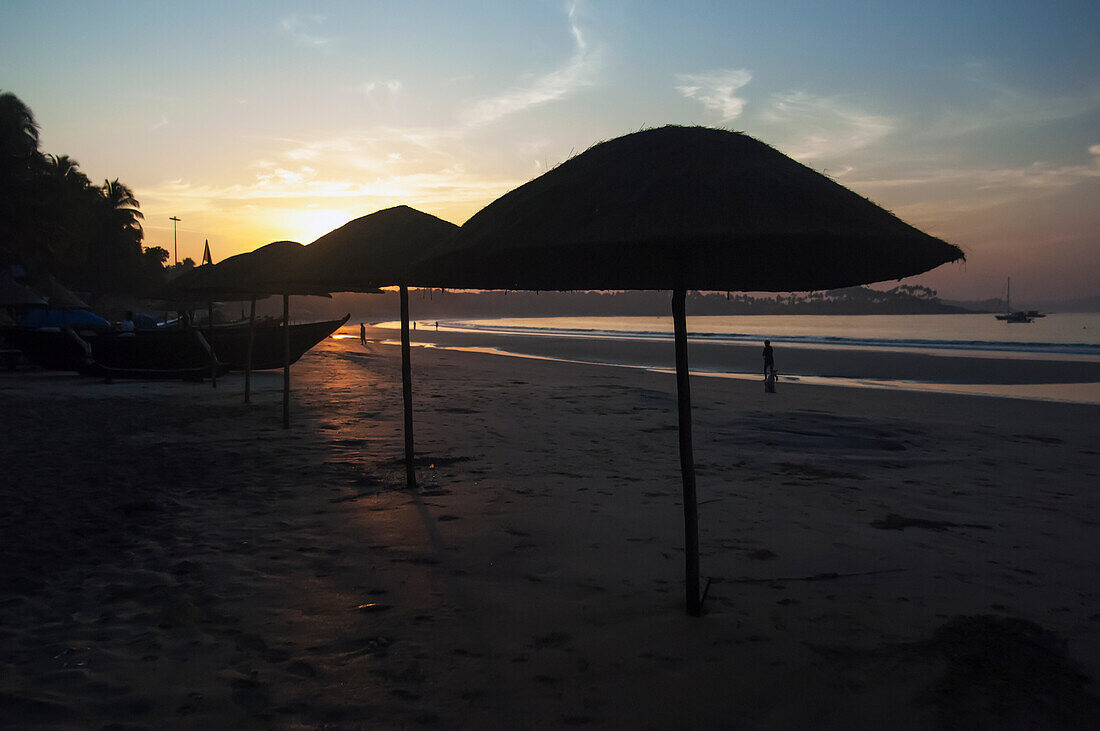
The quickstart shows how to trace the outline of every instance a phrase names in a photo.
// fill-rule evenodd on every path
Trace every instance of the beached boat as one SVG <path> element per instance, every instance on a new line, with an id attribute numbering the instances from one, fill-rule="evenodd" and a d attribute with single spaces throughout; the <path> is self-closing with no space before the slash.
<path id="1" fill-rule="evenodd" d="M 211 333 L 198 329 L 175 327 L 149 329 L 126 332 L 80 330 L 69 327 L 11 328 L 7 333 L 8 340 L 36 364 L 46 369 L 71 371 L 110 377 L 165 377 L 200 378 L 211 373 L 211 355 L 206 346 L 208 336 L 219 370 L 244 370 L 248 364 L 249 327 L 246 323 L 225 328 L 215 327 Z M 286 357 L 283 328 L 276 322 L 257 324 L 253 339 L 252 370 L 282 368 Z M 289 362 L 294 363 L 310 349 L 345 323 L 349 316 L 336 320 L 290 325 Z"/>

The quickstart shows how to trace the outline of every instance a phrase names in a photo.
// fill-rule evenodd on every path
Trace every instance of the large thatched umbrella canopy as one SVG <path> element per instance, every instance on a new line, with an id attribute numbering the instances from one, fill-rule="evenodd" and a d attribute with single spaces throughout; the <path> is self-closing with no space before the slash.
<path id="1" fill-rule="evenodd" d="M 964 257 L 960 249 L 923 233 L 864 198 L 748 135 L 708 128 L 671 126 L 634 133 L 599 144 L 493 202 L 465 223 L 451 250 L 416 268 L 416 284 L 460 288 L 561 290 L 575 289 L 676 289 L 778 291 L 830 289 L 909 276 Z"/>
<path id="2" fill-rule="evenodd" d="M 302 268 L 294 274 L 296 280 L 331 291 L 372 292 L 379 286 L 399 286 L 401 324 L 403 401 L 404 409 L 406 479 L 410 489 L 416 486 L 414 466 L 408 292 L 411 265 L 425 257 L 429 251 L 443 251 L 458 231 L 457 225 L 404 205 L 378 211 L 354 220 L 324 235 L 306 247 Z"/>
<path id="3" fill-rule="evenodd" d="M 304 248 L 304 267 L 294 275 L 298 279 L 334 292 L 343 291 L 355 292 L 372 291 L 377 287 L 409 284 L 410 266 L 431 251 L 437 251 L 453 239 L 458 230 L 457 225 L 404 205 L 378 211 L 351 221 L 319 238 Z"/>
<path id="4" fill-rule="evenodd" d="M 495 201 L 471 218 L 448 249 L 416 265 L 413 280 L 418 285 L 458 288 L 556 290 L 603 289 L 669 289 L 673 291 L 681 467 L 684 494 L 686 601 L 689 614 L 700 614 L 697 510 L 691 428 L 685 307 L 686 289 L 769 291 L 830 289 L 910 276 L 964 257 L 961 249 L 915 229 L 873 203 L 749 136 L 721 130 L 670 126 L 635 133 L 600 144 Z"/>

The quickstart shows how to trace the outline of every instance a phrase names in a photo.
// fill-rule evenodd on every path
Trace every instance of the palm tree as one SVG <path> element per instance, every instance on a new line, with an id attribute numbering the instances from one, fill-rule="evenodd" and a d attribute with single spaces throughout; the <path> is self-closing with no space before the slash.
<path id="1" fill-rule="evenodd" d="M 98 199 L 95 207 L 97 226 L 97 232 L 85 271 L 93 277 L 93 288 L 116 292 L 132 291 L 139 281 L 142 264 L 141 244 L 143 233 L 140 221 L 144 216 L 138 209 L 140 204 L 129 187 L 116 180 L 105 180 L 103 185 L 95 189 Z"/>
<path id="2" fill-rule="evenodd" d="M 6 175 L 14 166 L 29 165 L 34 156 L 38 155 L 39 129 L 30 109 L 12 93 L 4 92 L 0 94 L 0 175 Z"/>
<path id="3" fill-rule="evenodd" d="M 132 189 L 116 180 L 105 180 L 102 189 L 104 198 L 109 210 L 112 224 L 118 226 L 119 230 L 133 236 L 133 241 L 140 242 L 143 235 L 142 225 L 138 222 L 143 219 L 143 214 L 138 210 L 140 203 L 134 196 Z"/>
<path id="4" fill-rule="evenodd" d="M 68 155 L 45 155 L 43 162 L 43 194 L 52 209 L 52 215 L 43 224 L 47 229 L 45 242 L 52 259 L 63 268 L 73 268 L 81 266 L 87 259 L 90 246 L 95 233 L 95 210 L 101 195 L 86 175 L 79 168 L 79 163 Z"/>
<path id="5" fill-rule="evenodd" d="M 30 109 L 12 93 L 0 93 L 0 238 L 10 245 L 19 258 L 26 260 L 36 253 L 36 222 L 42 219 L 42 202 L 35 185 L 35 179 L 40 167 L 41 155 L 38 149 L 39 139 L 38 126 Z"/>

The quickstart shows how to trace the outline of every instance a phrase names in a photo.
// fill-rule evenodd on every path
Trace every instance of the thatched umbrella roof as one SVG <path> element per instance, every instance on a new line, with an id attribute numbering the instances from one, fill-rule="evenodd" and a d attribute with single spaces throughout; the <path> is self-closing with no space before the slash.
<path id="1" fill-rule="evenodd" d="M 6 271 L 1 271 L 0 276 L 0 306 L 39 305 L 46 303 L 44 299 L 30 288 L 20 284 Z"/>
<path id="2" fill-rule="evenodd" d="M 247 299 L 277 294 L 288 295 L 312 295 L 327 296 L 329 290 L 309 284 L 291 275 L 304 265 L 304 246 L 298 242 L 286 241 L 276 241 L 250 252 L 229 257 L 215 265 L 199 267 L 184 275 L 191 277 L 184 284 L 185 290 L 197 296 L 212 300 Z"/>
<path id="3" fill-rule="evenodd" d="M 34 289 L 43 295 L 52 309 L 87 309 L 88 305 L 78 296 L 63 285 L 52 275 L 47 274 L 33 281 Z"/>
<path id="4" fill-rule="evenodd" d="M 866 199 L 748 135 L 709 128 L 671 126 L 634 133 L 599 144 L 491 203 L 465 223 L 450 250 L 415 268 L 414 284 L 459 288 L 561 290 L 576 289 L 677 289 L 779 291 L 831 289 L 909 276 L 964 257 L 962 250 L 916 229 Z"/>
<path id="5" fill-rule="evenodd" d="M 200 298 L 190 288 L 199 284 L 208 273 L 206 270 L 212 269 L 212 265 L 204 265 L 186 270 L 169 279 L 155 294 L 165 304 L 182 305 L 195 303 Z"/>
<path id="6" fill-rule="evenodd" d="M 439 252 L 457 234 L 458 226 L 426 213 L 403 205 L 378 211 L 351 221 L 319 238 L 305 248 L 304 265 L 295 275 L 297 280 L 332 291 L 373 291 L 380 286 L 407 284 L 411 265 L 432 251 Z"/>

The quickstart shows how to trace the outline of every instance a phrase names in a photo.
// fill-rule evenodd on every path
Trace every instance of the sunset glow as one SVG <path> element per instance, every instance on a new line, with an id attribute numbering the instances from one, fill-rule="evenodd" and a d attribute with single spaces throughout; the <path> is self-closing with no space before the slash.
<path id="1" fill-rule="evenodd" d="M 1094 296 L 1100 265 L 1100 58 L 1094 37 L 1100 12 L 1093 3 L 1062 3 L 1047 9 L 1028 3 L 908 3 L 870 8 L 861 2 L 820 5 L 599 3 L 575 1 L 513 4 L 319 3 L 306 12 L 218 2 L 172 6 L 9 3 L 0 8 L 0 62 L 4 90 L 18 94 L 37 114 L 44 151 L 72 155 L 93 180 L 118 177 L 133 188 L 145 215 L 145 243 L 171 247 L 171 216 L 179 216 L 179 255 L 198 259 L 208 239 L 216 260 L 283 238 L 305 243 L 355 217 L 403 203 L 459 224 L 496 197 L 601 140 L 663 123 L 716 125 L 749 133 L 967 251 L 967 265 L 947 267 L 918 279 L 951 299 L 999 297 L 1008 275 L 1021 298 Z M 107 69 L 125 69 L 126 83 Z"/>

